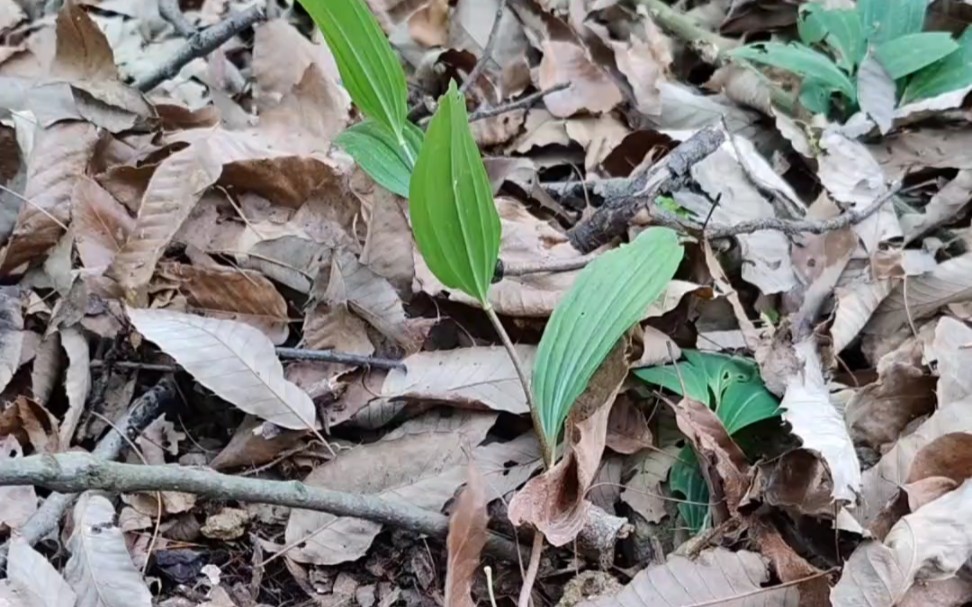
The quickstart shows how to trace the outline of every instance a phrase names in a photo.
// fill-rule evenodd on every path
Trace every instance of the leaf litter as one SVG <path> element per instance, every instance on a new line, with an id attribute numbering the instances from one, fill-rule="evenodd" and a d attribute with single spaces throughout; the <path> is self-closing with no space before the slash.
<path id="1" fill-rule="evenodd" d="M 233 504 L 177 491 L 125 493 L 121 505 L 87 491 L 63 519 L 67 554 L 50 552 L 33 529 L 49 496 L 24 483 L 1 488 L 0 529 L 8 556 L 0 601 L 17 605 L 254 604 L 312 599 L 326 605 L 480 604 L 521 594 L 520 567 L 491 553 L 492 539 L 539 531 L 547 543 L 533 599 L 555 604 L 577 567 L 612 566 L 613 590 L 584 604 L 868 605 L 961 604 L 972 597 L 968 519 L 972 386 L 965 375 L 971 344 L 967 101 L 968 15 L 955 9 L 944 26 L 919 0 L 840 2 L 809 10 L 794 3 L 488 1 L 367 3 L 407 72 L 410 115 L 423 128 L 441 92 L 477 73 L 463 92 L 500 221 L 499 270 L 483 299 L 441 283 L 416 245 L 408 200 L 378 185 L 340 144 L 340 134 L 362 118 L 350 103 L 352 83 L 300 4 L 275 5 L 214 51 L 194 56 L 148 91 L 132 86 L 161 69 L 186 41 L 170 20 L 172 3 L 193 28 L 219 27 L 255 6 L 252 2 L 157 2 L 148 5 L 0 2 L 0 434 L 0 471 L 36 454 L 97 450 L 130 407 L 172 375 L 181 395 L 153 413 L 119 457 L 130 464 L 208 466 L 242 477 L 295 481 L 451 515 L 448 540 L 359 518 L 294 508 L 256 515 L 257 502 Z M 483 312 L 484 303 L 500 315 L 529 377 L 544 327 L 590 261 L 570 230 L 620 202 L 642 205 L 591 257 L 597 258 L 657 223 L 679 230 L 686 253 L 672 281 L 594 376 L 568 418 L 556 465 L 546 471 L 518 373 Z M 773 69 L 735 58 L 740 35 L 810 47 L 847 74 L 850 90 L 785 59 Z M 725 136 L 658 192 L 640 179 L 706 126 Z M 929 46 L 923 28 L 955 54 L 920 69 L 890 60 L 882 27 Z M 880 33 L 861 30 L 878 46 L 847 59 L 854 29 L 815 38 L 806 19 L 848 18 L 871 13 Z M 729 366 L 694 365 L 699 349 L 757 362 L 754 378 Z M 780 411 L 740 430 L 730 412 L 755 411 L 756 401 Z M 181 583 L 202 580 L 206 561 L 224 569 L 202 594 Z M 639 380 L 664 366 L 674 374 L 665 383 Z M 220 514 L 239 513 L 226 533 L 215 531 Z M 375 96 L 368 115 L 385 116 L 388 106 Z M 314 360 L 315 353 L 333 350 L 348 356 Z"/>

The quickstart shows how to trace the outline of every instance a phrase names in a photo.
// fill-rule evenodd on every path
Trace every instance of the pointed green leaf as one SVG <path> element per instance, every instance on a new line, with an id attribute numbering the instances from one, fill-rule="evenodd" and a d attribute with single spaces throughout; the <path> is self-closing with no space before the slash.
<path id="1" fill-rule="evenodd" d="M 648 228 L 632 242 L 600 256 L 580 273 L 571 289 L 553 312 L 540 341 L 534 365 L 532 388 L 543 433 L 549 443 L 555 444 L 567 414 L 609 352 L 628 329 L 642 318 L 649 305 L 657 299 L 673 276 L 683 256 L 683 249 L 675 232 L 666 228 Z"/>
<path id="2" fill-rule="evenodd" d="M 363 0 L 300 0 L 302 5 L 320 29 L 336 61 L 343 84 L 354 102 L 365 115 L 382 123 L 400 138 L 407 121 L 407 87 L 404 72 L 392 48 L 377 21 Z"/>
<path id="3" fill-rule="evenodd" d="M 677 503 L 678 510 L 693 534 L 697 533 L 706 526 L 709 510 L 708 504 L 710 497 L 709 490 L 701 471 L 696 455 L 690 446 L 686 446 L 678 453 L 678 458 L 672 465 L 669 476 L 669 489 L 674 496 L 683 500 Z"/>
<path id="4" fill-rule="evenodd" d="M 701 370 L 691 364 L 681 363 L 677 367 L 673 365 L 646 367 L 633 370 L 634 375 L 649 384 L 659 386 L 680 395 L 684 395 L 683 388 L 688 397 L 712 407 L 714 402 L 707 383 L 705 376 Z"/>
<path id="5" fill-rule="evenodd" d="M 856 90 L 848 75 L 824 54 L 802 45 L 793 43 L 788 45 L 778 43 L 768 42 L 748 45 L 729 51 L 732 57 L 782 68 L 808 78 L 812 78 L 835 89 L 856 103 Z"/>
<path id="6" fill-rule="evenodd" d="M 865 56 L 867 48 L 867 41 L 856 10 L 820 10 L 816 16 L 826 33 L 825 37 L 826 43 L 838 54 L 837 65 L 846 71 L 852 73 Z"/>
<path id="7" fill-rule="evenodd" d="M 827 33 L 818 15 L 825 10 L 822 5 L 813 3 L 807 3 L 800 6 L 798 14 L 798 19 L 797 23 L 799 36 L 802 42 L 807 45 L 812 45 L 822 41 L 825 37 Z"/>
<path id="8" fill-rule="evenodd" d="M 908 34 L 918 33 L 923 30 L 928 0 L 859 0 L 857 7 L 865 34 L 871 44 L 876 44 L 901 37 Z"/>
<path id="9" fill-rule="evenodd" d="M 373 120 L 368 119 L 347 129 L 335 139 L 335 143 L 356 160 L 359 166 L 381 186 L 403 197 L 408 197 L 410 179 L 414 166 L 414 160 L 418 157 L 424 135 L 420 129 L 411 123 L 407 123 L 404 130 L 406 148 L 402 147 L 394 133 L 383 124 Z"/>
<path id="10" fill-rule="evenodd" d="M 464 97 L 451 81 L 449 90 L 440 98 L 437 110 L 430 123 L 411 180 L 409 198 L 411 222 L 418 248 L 430 270 L 447 287 L 461 290 L 482 302 L 486 302 L 488 289 L 495 271 L 500 241 L 500 219 L 493 200 L 490 182 L 477 146 L 469 129 Z"/>
<path id="11" fill-rule="evenodd" d="M 875 48 L 875 56 L 885 69 L 891 78 L 896 80 L 916 72 L 945 58 L 958 50 L 959 46 L 947 32 L 926 32 L 906 35 L 883 43 Z"/>
<path id="12" fill-rule="evenodd" d="M 807 110 L 814 114 L 830 115 L 831 103 L 833 94 L 839 92 L 834 88 L 815 79 L 811 78 L 807 78 L 801 83 L 799 99 L 801 105 Z"/>
<path id="13" fill-rule="evenodd" d="M 968 27 L 958 40 L 959 50 L 949 55 L 939 62 L 929 66 L 916 73 L 909 81 L 902 96 L 902 103 L 908 103 L 922 99 L 927 99 L 964 88 L 972 85 L 972 27 Z"/>
<path id="14" fill-rule="evenodd" d="M 733 383 L 727 387 L 716 410 L 717 414 L 731 435 L 752 424 L 779 416 L 780 410 L 778 401 L 765 387 L 759 380 L 745 383 Z"/>

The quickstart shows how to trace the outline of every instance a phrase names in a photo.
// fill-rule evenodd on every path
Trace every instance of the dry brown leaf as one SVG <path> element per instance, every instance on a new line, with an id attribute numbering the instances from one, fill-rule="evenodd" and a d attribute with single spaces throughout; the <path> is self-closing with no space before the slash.
<path id="1" fill-rule="evenodd" d="M 17 396 L 0 414 L 0 435 L 8 435 L 14 437 L 22 444 L 31 444 L 35 453 L 55 453 L 60 451 L 58 443 L 58 424 L 56 419 L 42 406 L 24 396 Z"/>
<path id="2" fill-rule="evenodd" d="M 23 308 L 22 293 L 20 287 L 0 287 L 0 393 L 4 390 L 20 366 L 24 343 Z"/>
<path id="3" fill-rule="evenodd" d="M 869 152 L 874 156 L 891 179 L 900 180 L 910 172 L 932 168 L 951 168 L 965 170 L 972 169 L 972 154 L 969 149 L 972 142 L 972 134 L 965 129 L 947 128 L 919 128 L 915 129 L 905 129 L 882 139 L 880 143 L 868 147 Z"/>
<path id="4" fill-rule="evenodd" d="M 513 365 L 505 348 L 498 346 L 482 346 L 452 350 L 420 352 L 403 359 L 405 369 L 395 369 L 389 372 L 381 389 L 380 396 L 386 399 L 404 399 L 450 403 L 470 407 L 486 407 L 495 411 L 505 411 L 515 414 L 529 413 L 526 397 Z M 517 345 L 517 352 L 527 374 L 531 373 L 536 347 Z"/>
<path id="5" fill-rule="evenodd" d="M 26 186 L 22 195 L 31 202 L 22 206 L 14 229 L 0 258 L 0 275 L 9 274 L 25 263 L 37 259 L 59 241 L 70 218 L 71 197 L 76 180 L 84 174 L 97 139 L 97 129 L 90 124 L 79 122 L 64 122 L 38 131 L 27 164 Z"/>
<path id="6" fill-rule="evenodd" d="M 447 541 L 448 560 L 446 570 L 444 606 L 449 607 L 475 607 L 476 603 L 471 594 L 474 579 L 479 569 L 480 556 L 488 536 L 487 526 L 489 517 L 487 511 L 487 499 L 481 475 L 473 463 L 470 463 L 465 487 L 456 502 L 455 507 L 450 519 Z"/>
<path id="7" fill-rule="evenodd" d="M 607 427 L 606 446 L 616 452 L 622 454 L 632 454 L 652 446 L 652 435 L 645 416 L 633 400 L 622 395 L 616 399 L 611 409 Z"/>
<path id="8" fill-rule="evenodd" d="M 917 453 L 910 467 L 907 479 L 909 484 L 932 477 L 945 477 L 959 484 L 972 477 L 972 433 L 962 432 L 956 432 L 943 435 L 925 446 Z"/>
<path id="9" fill-rule="evenodd" d="M 64 446 L 70 445 L 81 417 L 85 410 L 85 404 L 91 388 L 91 368 L 88 342 L 81 331 L 75 327 L 61 330 L 60 344 L 68 356 L 68 366 L 65 378 L 65 391 L 68 398 L 69 405 L 61 423 L 59 439 L 60 444 Z"/>
<path id="10" fill-rule="evenodd" d="M 292 429 L 313 429 L 316 413 L 314 405 L 309 396 L 283 377 L 283 370 L 271 343 L 263 333 L 243 323 L 202 317 L 163 310 L 128 308 L 128 315 L 136 329 L 147 339 L 157 344 L 200 383 L 231 404 L 280 426 Z"/>
<path id="11" fill-rule="evenodd" d="M 883 542 L 870 541 L 858 547 L 847 562 L 840 580 L 832 590 L 831 597 L 834 607 L 890 607 L 898 603 L 916 581 L 947 579 L 955 575 L 972 555 L 972 520 L 966 514 L 972 506 L 972 481 L 965 481 L 960 487 L 929 503 L 897 522 Z"/>
<path id="12" fill-rule="evenodd" d="M 565 126 L 568 136 L 585 150 L 585 157 L 584 166 L 586 171 L 593 172 L 599 168 L 603 160 L 616 149 L 631 131 L 621 120 L 611 114 L 597 117 L 578 117 L 566 121 Z"/>
<path id="13" fill-rule="evenodd" d="M 257 85 L 256 97 L 259 108 L 264 109 L 278 102 L 300 82 L 310 66 L 316 66 L 329 78 L 333 80 L 340 79 L 336 64 L 326 44 L 316 44 L 310 41 L 284 19 L 272 19 L 255 28 L 252 64 L 253 75 Z"/>
<path id="14" fill-rule="evenodd" d="M 681 448 L 675 445 L 670 445 L 660 449 L 645 451 L 638 455 L 638 459 L 632 464 L 633 475 L 625 484 L 620 496 L 622 500 L 649 523 L 658 523 L 667 515 L 666 508 L 666 498 L 662 490 L 662 485 L 667 478 L 669 469 L 676 461 Z"/>
<path id="15" fill-rule="evenodd" d="M 153 174 L 140 204 L 135 226 L 129 237 L 109 268 L 109 274 L 125 289 L 137 291 L 148 284 L 165 249 L 202 195 L 220 177 L 221 167 L 205 145 L 190 145 L 189 147 L 173 154 L 160 163 Z"/>
<path id="16" fill-rule="evenodd" d="M 279 104 L 261 112 L 258 130 L 271 142 L 279 141 L 286 142 L 286 149 L 293 152 L 310 154 L 327 151 L 332 140 L 346 128 L 349 118 L 350 102 L 346 92 L 332 79 L 324 75 L 319 67 L 312 65 L 307 68 L 299 82 L 283 97 Z"/>
<path id="17" fill-rule="evenodd" d="M 94 271 L 105 270 L 111 264 L 119 250 L 128 239 L 136 222 L 129 214 L 125 207 L 97 182 L 88 177 L 80 177 L 75 184 L 72 196 L 72 228 L 78 253 L 85 268 Z"/>
<path id="18" fill-rule="evenodd" d="M 407 20 L 409 33 L 414 40 L 424 47 L 432 47 L 443 46 L 448 43 L 448 32 L 450 7 L 448 0 L 429 0 L 424 6 L 410 15 Z"/>
<path id="19" fill-rule="evenodd" d="M 746 551 L 731 552 L 722 548 L 705 551 L 694 561 L 679 555 L 671 555 L 665 564 L 653 566 L 641 571 L 616 595 L 579 603 L 579 607 L 654 607 L 658 605 L 684 606 L 699 605 L 723 605 L 735 607 L 796 607 L 799 603 L 799 592 L 793 587 L 778 588 L 761 586 L 770 579 L 766 565 L 758 554 Z"/>
<path id="20" fill-rule="evenodd" d="M 828 605 L 829 586 L 827 578 L 822 571 L 816 568 L 795 552 L 793 548 L 785 541 L 776 528 L 762 519 L 751 518 L 749 524 L 749 533 L 759 548 L 760 553 L 769 560 L 772 567 L 781 582 L 788 583 L 806 580 L 796 585 L 802 605 Z"/>
<path id="21" fill-rule="evenodd" d="M 496 414 L 466 413 L 445 417 L 433 412 L 425 416 L 408 422 L 376 443 L 359 446 L 316 468 L 304 481 L 311 485 L 378 496 L 392 503 L 399 502 L 435 511 L 441 508 L 465 479 L 467 454 L 481 442 L 496 419 Z M 287 545 L 298 541 L 304 544 L 286 553 L 289 558 L 305 563 L 335 564 L 354 560 L 364 555 L 381 528 L 380 524 L 353 518 L 296 509 L 291 513 L 286 532 Z"/>
<path id="22" fill-rule="evenodd" d="M 14 605 L 25 607 L 75 607 L 77 596 L 61 575 L 46 558 L 32 548 L 26 539 L 16 535 L 11 539 L 7 565 L 7 578 L 3 583 L 7 584 L 15 598 Z"/>
<path id="23" fill-rule="evenodd" d="M 509 502 L 509 518 L 514 525 L 531 524 L 554 546 L 563 546 L 575 539 L 589 522 L 592 506 L 585 496 L 598 471 L 605 444 L 610 409 L 627 374 L 626 345 L 623 339 L 608 356 L 589 383 L 587 388 L 574 404 L 568 417 L 565 432 L 565 453 L 558 462 L 541 475 L 530 480 Z"/>
<path id="24" fill-rule="evenodd" d="M 586 50 L 578 43 L 568 40 L 546 39 L 542 45 L 543 57 L 541 61 L 538 74 L 539 88 L 545 90 L 563 83 L 570 83 L 569 89 L 544 95 L 544 102 L 550 113 L 557 117 L 566 118 L 580 112 L 603 113 L 610 111 L 623 100 L 620 90 L 611 78 L 590 59 Z"/>
<path id="25" fill-rule="evenodd" d="M 412 252 L 411 232 L 403 199 L 383 188 L 375 187 L 370 197 L 370 214 L 366 239 L 359 261 L 376 274 L 386 279 L 402 294 L 410 293 L 415 270 Z"/>
<path id="26" fill-rule="evenodd" d="M 259 329 L 276 345 L 282 344 L 289 335 L 288 325 L 289 321 L 287 302 L 267 278 L 255 271 L 218 267 L 207 267 L 170 262 L 166 262 L 159 267 L 160 276 L 173 282 L 178 292 L 186 297 L 187 309 L 208 317 L 239 321 Z"/>
<path id="27" fill-rule="evenodd" d="M 303 346 L 310 349 L 330 349 L 368 356 L 374 353 L 375 349 L 367 334 L 367 327 L 363 320 L 352 314 L 346 305 L 327 306 L 323 304 L 318 304 L 306 313 L 303 326 Z"/>
<path id="28" fill-rule="evenodd" d="M 272 461 L 282 452 L 297 445 L 305 433 L 297 431 L 282 430 L 271 437 L 264 437 L 260 430 L 264 422 L 256 417 L 248 415 L 235 430 L 227 445 L 209 462 L 209 466 L 216 470 L 223 470 L 240 467 L 257 467 Z"/>
<path id="29" fill-rule="evenodd" d="M 30 485 L 0 486 L 0 529 L 17 530 L 30 519 L 37 509 L 37 498 L 34 487 Z M 8 435 L 0 439 L 0 461 L 22 457 L 23 453 L 22 446 L 14 436 Z"/>
<path id="30" fill-rule="evenodd" d="M 893 284 L 892 280 L 876 280 L 868 275 L 839 285 L 835 289 L 836 309 L 830 330 L 835 352 L 841 352 L 852 342 L 865 327 L 872 315 L 881 305 L 882 301 L 892 292 Z"/>
<path id="31" fill-rule="evenodd" d="M 47 403 L 60 378 L 63 365 L 61 356 L 60 339 L 58 332 L 44 338 L 37 349 L 31 373 L 31 389 L 34 399 L 42 405 Z"/>

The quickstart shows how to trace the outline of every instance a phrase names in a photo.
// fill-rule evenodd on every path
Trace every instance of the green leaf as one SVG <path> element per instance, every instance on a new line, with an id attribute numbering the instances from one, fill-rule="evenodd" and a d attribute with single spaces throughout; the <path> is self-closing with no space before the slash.
<path id="1" fill-rule="evenodd" d="M 950 55 L 958 50 L 959 46 L 947 32 L 928 32 L 924 33 L 909 34 L 883 43 L 875 48 L 875 56 L 884 67 L 891 78 L 896 80 L 916 72 Z"/>
<path id="2" fill-rule="evenodd" d="M 418 157 L 422 144 L 423 132 L 414 125 L 408 122 L 404 132 L 407 149 L 402 147 L 395 135 L 383 123 L 368 119 L 347 129 L 335 139 L 335 143 L 355 159 L 359 166 L 381 186 L 394 193 L 407 198 L 409 194 L 409 183 L 414 164 L 413 159 Z"/>
<path id="3" fill-rule="evenodd" d="M 931 65 L 917 72 L 909 81 L 902 95 L 902 103 L 908 103 L 922 99 L 930 98 L 967 87 L 972 85 L 972 27 L 968 27 L 958 40 L 959 50 L 949 55 L 939 62 Z"/>
<path id="4" fill-rule="evenodd" d="M 336 61 L 343 84 L 348 91 L 353 101 L 365 115 L 384 124 L 401 140 L 407 118 L 407 87 L 404 72 L 392 48 L 376 20 L 363 0 L 300 0 L 302 5 L 320 29 Z"/>
<path id="5" fill-rule="evenodd" d="M 872 45 L 895 39 L 905 35 L 917 33 L 923 31 L 926 10 L 928 5 L 928 0 L 859 0 L 857 8 L 866 37 Z"/>
<path id="6" fill-rule="evenodd" d="M 627 330 L 640 320 L 651 303 L 657 299 L 673 276 L 683 256 L 683 248 L 676 233 L 668 228 L 653 227 L 645 230 L 632 242 L 602 255 L 581 271 L 572 287 L 551 316 L 539 344 L 534 365 L 532 386 L 541 428 L 548 442 L 554 445 L 569 411 L 607 355 Z"/>
<path id="7" fill-rule="evenodd" d="M 802 42 L 807 45 L 812 45 L 822 41 L 825 37 L 827 33 L 819 16 L 820 13 L 826 10 L 822 5 L 813 3 L 801 4 L 799 9 L 797 26 L 799 35 Z"/>
<path id="8" fill-rule="evenodd" d="M 701 471 L 696 455 L 690 446 L 686 446 L 678 453 L 678 458 L 671 467 L 669 477 L 669 489 L 674 496 L 686 501 L 677 503 L 678 510 L 693 534 L 698 533 L 706 524 L 709 514 L 708 504 L 710 497 L 709 490 Z"/>
<path id="9" fill-rule="evenodd" d="M 709 390 L 707 379 L 702 370 L 688 363 L 678 364 L 677 371 L 675 365 L 656 366 L 637 369 L 633 370 L 634 375 L 646 383 L 662 387 L 680 395 L 684 395 L 682 388 L 682 382 L 689 397 L 712 407 L 714 402 L 713 397 Z"/>
<path id="10" fill-rule="evenodd" d="M 825 55 L 808 47 L 794 43 L 787 45 L 768 42 L 752 44 L 730 51 L 732 57 L 778 67 L 821 82 L 842 93 L 856 103 L 856 89 L 846 73 Z"/>
<path id="11" fill-rule="evenodd" d="M 867 41 L 857 11 L 853 10 L 822 10 L 817 13 L 817 18 L 826 33 L 825 41 L 838 55 L 837 65 L 851 74 L 864 58 L 867 48 Z"/>
<path id="12" fill-rule="evenodd" d="M 500 219 L 493 200 L 490 182 L 477 146 L 470 131 L 464 98 L 452 81 L 448 91 L 440 98 L 437 110 L 430 123 L 411 179 L 409 195 L 409 211 L 417 246 L 432 273 L 447 287 L 460 290 L 484 303 L 496 266 L 500 242 Z"/>
<path id="13" fill-rule="evenodd" d="M 772 393 L 767 390 L 760 380 L 755 381 L 734 383 L 727 387 L 716 410 L 717 415 L 722 421 L 730 435 L 737 433 L 741 429 L 758 422 L 780 416 L 779 403 Z"/>
<path id="14" fill-rule="evenodd" d="M 830 114 L 832 95 L 838 91 L 832 87 L 815 79 L 808 78 L 803 81 L 800 90 L 799 101 L 804 108 L 814 114 L 820 114 L 827 116 Z"/>

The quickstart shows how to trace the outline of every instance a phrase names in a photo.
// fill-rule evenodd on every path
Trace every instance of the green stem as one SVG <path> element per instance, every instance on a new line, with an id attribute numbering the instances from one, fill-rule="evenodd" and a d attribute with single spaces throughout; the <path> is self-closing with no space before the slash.
<path id="1" fill-rule="evenodd" d="M 488 301 L 483 301 L 481 305 L 499 337 L 511 360 L 525 394 L 526 400 L 531 413 L 531 418 L 537 435 L 541 445 L 545 466 L 549 469 L 554 464 L 554 447 L 550 445 L 544 433 L 537 408 L 530 387 L 530 383 L 523 365 L 509 336 L 494 309 Z"/>

